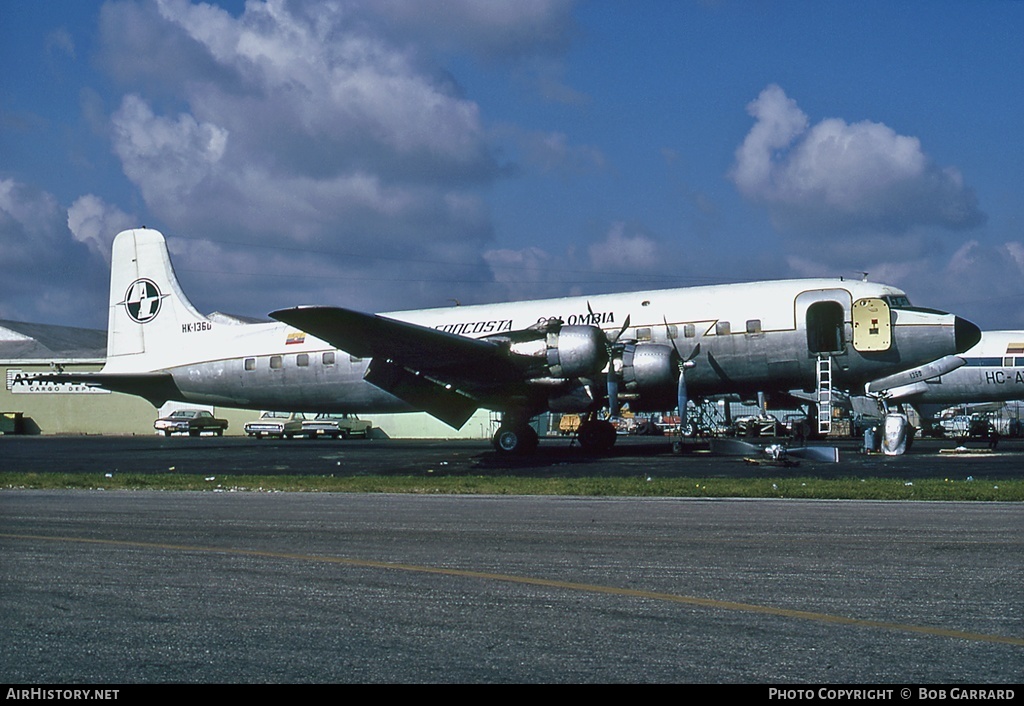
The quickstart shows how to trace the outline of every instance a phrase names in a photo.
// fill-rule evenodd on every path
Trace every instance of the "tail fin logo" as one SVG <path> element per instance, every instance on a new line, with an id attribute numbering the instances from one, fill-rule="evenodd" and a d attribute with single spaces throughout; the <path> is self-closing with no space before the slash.
<path id="1" fill-rule="evenodd" d="M 151 280 L 142 278 L 135 281 L 127 288 L 124 301 L 119 304 L 124 306 L 129 317 L 137 323 L 144 324 L 154 319 L 160 311 L 163 299 L 168 295 L 161 293 L 157 285 Z"/>

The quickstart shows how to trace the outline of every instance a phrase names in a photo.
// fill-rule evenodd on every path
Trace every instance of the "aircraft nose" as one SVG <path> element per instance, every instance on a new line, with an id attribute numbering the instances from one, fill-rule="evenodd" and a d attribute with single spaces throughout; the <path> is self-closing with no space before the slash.
<path id="1" fill-rule="evenodd" d="M 956 353 L 963 353 L 976 345 L 981 339 L 981 331 L 978 326 L 969 321 L 956 315 L 954 324 Z"/>

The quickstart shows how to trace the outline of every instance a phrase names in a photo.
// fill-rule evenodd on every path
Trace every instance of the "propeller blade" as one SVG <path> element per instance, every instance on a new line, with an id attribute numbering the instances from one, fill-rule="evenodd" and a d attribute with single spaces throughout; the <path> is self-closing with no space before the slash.
<path id="1" fill-rule="evenodd" d="M 617 376 L 614 370 L 610 370 L 607 379 L 607 387 L 610 417 L 617 417 L 619 412 L 618 397 L 618 383 Z"/>
<path id="2" fill-rule="evenodd" d="M 610 342 L 612 344 L 618 343 L 622 336 L 629 327 L 630 325 L 630 315 L 627 314 L 627 316 L 622 326 L 619 330 L 612 341 L 611 339 Z"/>
<path id="3" fill-rule="evenodd" d="M 619 413 L 619 402 L 618 398 L 619 380 L 621 376 L 621 364 L 622 346 L 617 345 L 622 336 L 630 325 L 630 317 L 628 313 L 625 321 L 614 337 L 606 335 L 605 339 L 608 356 L 607 377 L 607 394 L 610 417 L 617 417 Z M 587 306 L 593 320 L 594 316 L 589 301 Z M 619 365 L 615 364 L 618 355 Z"/>
<path id="4" fill-rule="evenodd" d="M 688 395 L 685 377 L 685 372 L 681 367 L 677 388 L 677 394 L 678 410 L 681 422 L 681 429 L 684 434 L 687 427 L 687 411 Z"/>
<path id="5" fill-rule="evenodd" d="M 679 349 L 676 338 L 671 335 L 671 328 L 667 322 L 667 317 L 663 316 L 663 320 L 666 331 L 666 339 L 671 342 L 672 346 L 680 360 L 681 361 L 686 360 Z"/>

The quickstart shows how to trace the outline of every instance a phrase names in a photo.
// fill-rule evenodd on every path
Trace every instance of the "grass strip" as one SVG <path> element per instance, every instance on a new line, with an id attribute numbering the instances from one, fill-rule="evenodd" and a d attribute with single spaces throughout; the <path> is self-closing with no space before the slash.
<path id="1" fill-rule="evenodd" d="M 1024 501 L 1024 480 L 978 480 L 854 478 L 823 479 L 813 478 L 655 478 L 642 477 L 588 478 L 532 477 L 488 475 L 348 476 L 314 475 L 288 476 L 160 474 L 119 474 L 3 473 L 0 477 L 0 490 L 33 489 L 205 491 L 210 492 L 315 492 L 508 495 L 556 495 L 586 497 L 737 498 L 772 498 L 947 501 Z"/>

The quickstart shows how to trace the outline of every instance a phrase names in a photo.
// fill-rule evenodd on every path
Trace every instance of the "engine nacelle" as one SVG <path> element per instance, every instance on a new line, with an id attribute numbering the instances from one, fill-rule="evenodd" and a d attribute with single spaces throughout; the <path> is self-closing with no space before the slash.
<path id="1" fill-rule="evenodd" d="M 677 384 L 680 372 L 678 364 L 678 354 L 671 346 L 650 343 L 626 344 L 622 354 L 622 379 L 625 389 L 624 399 L 630 400 L 630 407 L 634 410 L 658 410 L 671 409 L 676 406 Z"/>
<path id="2" fill-rule="evenodd" d="M 582 325 L 570 325 L 551 330 L 534 340 L 519 341 L 509 346 L 512 353 L 537 359 L 536 373 L 538 377 L 545 376 L 562 379 L 594 376 L 604 368 L 608 361 L 606 338 L 598 327 Z"/>
<path id="3" fill-rule="evenodd" d="M 559 332 L 547 334 L 547 363 L 551 374 L 557 377 L 573 378 L 591 376 L 600 372 L 608 362 L 606 340 L 603 332 L 595 326 L 572 326 L 562 326 Z"/>

